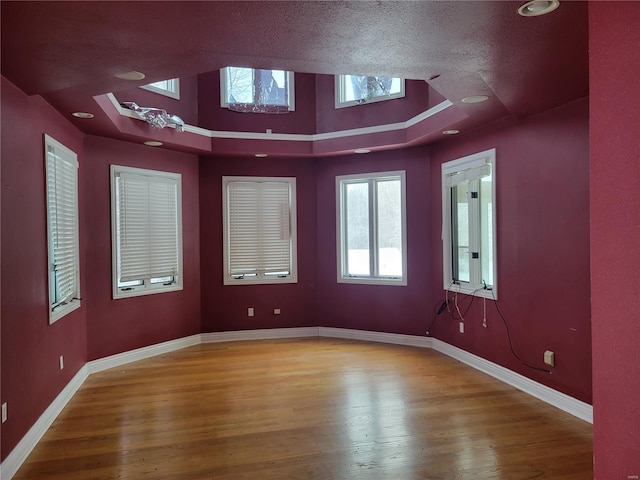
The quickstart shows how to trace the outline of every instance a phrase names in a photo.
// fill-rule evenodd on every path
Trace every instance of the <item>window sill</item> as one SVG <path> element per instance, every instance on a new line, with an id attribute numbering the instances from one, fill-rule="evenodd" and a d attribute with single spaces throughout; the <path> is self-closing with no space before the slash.
<path id="1" fill-rule="evenodd" d="M 398 278 L 399 279 L 377 278 L 353 277 L 344 277 L 340 276 L 337 280 L 338 283 L 351 284 L 375 285 L 396 286 L 407 286 L 407 282 L 406 279 Z"/>
<path id="2" fill-rule="evenodd" d="M 127 290 L 123 291 L 118 288 L 114 289 L 113 294 L 113 300 L 119 299 L 126 298 L 149 295 L 165 293 L 184 290 L 181 283 L 178 284 L 176 284 L 165 286 L 164 285 L 155 287 L 133 287 L 132 290 Z"/>
<path id="3" fill-rule="evenodd" d="M 289 276 L 291 277 L 279 278 L 265 278 L 253 279 L 245 278 L 243 279 L 225 278 L 223 283 L 225 286 L 230 285 L 254 285 L 293 284 L 298 283 L 297 276 Z"/>
<path id="4" fill-rule="evenodd" d="M 443 290 L 447 291 L 484 298 L 492 300 L 497 300 L 497 291 L 495 286 L 493 287 L 486 288 L 483 286 L 474 287 L 469 285 L 464 285 L 455 284 L 451 285 L 447 285 L 443 286 Z"/>
<path id="5" fill-rule="evenodd" d="M 61 306 L 50 312 L 49 324 L 52 324 L 59 320 L 70 313 L 80 308 L 81 304 L 80 300 L 75 299 L 63 306 Z"/>

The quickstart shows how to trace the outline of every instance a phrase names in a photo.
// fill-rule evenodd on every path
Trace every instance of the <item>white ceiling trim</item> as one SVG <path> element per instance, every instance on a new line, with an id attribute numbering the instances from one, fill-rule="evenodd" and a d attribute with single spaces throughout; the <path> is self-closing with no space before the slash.
<path id="1" fill-rule="evenodd" d="M 224 131 L 210 130 L 186 124 L 183 131 L 212 138 L 228 139 L 292 141 L 312 142 L 374 134 L 407 129 L 420 123 L 453 106 L 452 101 L 445 100 L 440 103 L 403 122 L 351 129 L 315 134 L 293 134 L 250 132 Z M 108 93 L 107 96 L 120 115 L 141 121 L 134 112 L 121 106 L 113 93 Z"/>

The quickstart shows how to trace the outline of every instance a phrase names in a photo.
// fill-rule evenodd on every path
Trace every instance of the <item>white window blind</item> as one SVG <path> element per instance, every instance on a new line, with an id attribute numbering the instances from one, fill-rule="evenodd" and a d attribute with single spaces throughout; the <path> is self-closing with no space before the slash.
<path id="1" fill-rule="evenodd" d="M 163 286 L 179 285 L 181 273 L 181 256 L 180 175 L 154 171 L 112 166 L 114 183 L 115 217 L 114 222 L 116 250 L 115 255 L 116 259 L 115 272 L 118 290 L 125 292 L 151 288 L 156 284 Z M 142 293 L 155 293 L 147 291 Z"/>
<path id="2" fill-rule="evenodd" d="M 52 322 L 79 306 L 79 257 L 78 234 L 78 187 L 77 178 L 78 164 L 76 154 L 49 136 L 45 135 L 47 190 L 48 224 L 50 275 L 50 298 L 51 318 Z M 72 308 L 68 307 L 73 303 L 77 303 Z"/>
<path id="3" fill-rule="evenodd" d="M 248 280 L 257 283 L 295 279 L 295 178 L 276 179 L 258 179 L 225 177 L 225 241 L 226 262 L 225 283 L 231 283 L 235 280 Z"/>

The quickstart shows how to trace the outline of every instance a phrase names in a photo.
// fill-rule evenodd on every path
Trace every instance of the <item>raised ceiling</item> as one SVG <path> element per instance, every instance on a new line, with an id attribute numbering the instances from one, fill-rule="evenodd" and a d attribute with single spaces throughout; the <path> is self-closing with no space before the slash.
<path id="1" fill-rule="evenodd" d="M 134 70 L 146 73 L 146 79 L 138 84 L 208 72 L 230 65 L 285 69 L 297 72 L 323 74 L 352 73 L 386 75 L 427 81 L 430 86 L 469 116 L 463 121 L 456 119 L 455 128 L 467 129 L 507 116 L 520 118 L 588 96 L 587 2 L 565 0 L 556 11 L 542 17 L 521 18 L 516 9 L 524 2 L 496 1 L 304 1 L 120 2 L 85 1 L 61 2 L 2 2 L 2 75 L 29 95 L 40 94 L 65 115 L 84 108 L 96 95 L 128 89 L 132 84 L 113 75 Z M 105 120 L 89 127 L 86 121 L 73 120 L 78 127 L 93 134 L 100 124 L 100 134 L 118 136 Z M 459 100 L 470 95 L 489 95 L 489 101 L 481 104 L 463 104 Z"/>

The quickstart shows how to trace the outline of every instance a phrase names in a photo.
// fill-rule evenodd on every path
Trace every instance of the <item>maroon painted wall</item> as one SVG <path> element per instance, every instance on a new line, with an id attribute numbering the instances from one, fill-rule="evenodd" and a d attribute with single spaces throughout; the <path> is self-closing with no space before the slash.
<path id="1" fill-rule="evenodd" d="M 313 159 L 238 158 L 202 157 L 200 164 L 200 202 L 201 208 L 200 223 L 201 237 L 202 305 L 202 332 L 208 332 L 287 327 L 317 326 L 319 321 L 315 310 L 316 278 L 316 197 Z M 222 208 L 222 179 L 224 175 L 273 176 L 296 177 L 297 213 L 298 283 L 277 285 L 223 285 Z M 247 307 L 255 308 L 255 317 L 247 317 Z M 273 315 L 273 308 L 281 308 L 281 315 Z M 324 208 L 333 209 L 333 203 Z"/>
<path id="2" fill-rule="evenodd" d="M 181 153 L 88 135 L 85 139 L 85 154 L 90 166 L 82 172 L 81 180 L 85 193 L 85 204 L 90 212 L 85 231 L 87 242 L 86 276 L 91 280 L 85 291 L 87 315 L 87 337 L 88 361 L 99 358 L 162 342 L 200 333 L 200 289 L 198 160 L 195 155 Z M 110 164 L 169 171 L 182 174 L 182 201 L 184 289 L 180 291 L 113 300 L 111 282 L 111 248 L 110 185 L 109 168 Z"/>
<path id="3" fill-rule="evenodd" d="M 219 70 L 198 75 L 199 126 L 210 130 L 265 133 L 267 129 L 271 129 L 273 133 L 284 133 L 311 134 L 316 132 L 315 103 L 315 76 L 311 74 L 295 73 L 295 111 L 283 114 L 259 114 L 235 112 L 220 106 L 220 75 Z"/>
<path id="4" fill-rule="evenodd" d="M 317 217 L 318 293 L 316 309 L 318 313 L 318 324 L 324 326 L 416 335 L 424 335 L 432 307 L 432 280 L 430 272 L 434 266 L 430 254 L 431 236 L 430 223 L 433 194 L 428 187 L 430 183 L 429 155 L 426 147 L 400 150 L 317 160 Z M 361 285 L 337 283 L 336 230 L 336 202 L 335 179 L 337 175 L 391 171 L 406 170 L 407 235 L 408 255 L 408 286 Z"/>
<path id="5" fill-rule="evenodd" d="M 595 477 L 600 480 L 638 478 L 640 472 L 640 352 L 637 345 L 640 332 L 640 135 L 640 48 L 640 2 L 589 2 L 591 160 L 591 282 L 593 337 L 594 423 L 594 451 Z"/>
<path id="6" fill-rule="evenodd" d="M 335 107 L 335 75 L 318 75 L 316 77 L 316 90 L 315 94 L 316 102 L 317 133 L 323 133 L 406 121 L 424 111 L 443 100 L 441 96 L 429 88 L 428 84 L 421 80 L 405 80 L 405 97 L 391 100 L 370 103 L 337 109 Z"/>
<path id="7" fill-rule="evenodd" d="M 6 457 L 49 405 L 86 362 L 86 300 L 82 299 L 82 307 L 52 324 L 48 325 L 48 287 L 47 232 L 43 133 L 48 134 L 74 151 L 78 156 L 80 173 L 91 165 L 83 148 L 82 135 L 73 125 L 38 96 L 27 96 L 2 77 L 2 136 L 1 261 L 2 375 L 1 402 L 8 402 L 8 421 L 2 425 L 2 460 Z M 79 196 L 81 295 L 86 293 L 90 276 L 87 271 L 86 230 L 83 220 L 89 213 L 85 205 L 86 192 L 80 189 Z M 64 355 L 64 370 L 59 369 L 59 355 Z"/>
<path id="8" fill-rule="evenodd" d="M 441 143 L 432 148 L 431 182 L 424 187 L 432 191 L 432 296 L 443 299 L 441 223 L 441 194 L 440 171 L 442 163 L 492 148 L 496 148 L 497 211 L 498 305 L 509 325 L 514 349 L 523 361 L 535 367 L 544 368 L 543 355 L 545 350 L 554 351 L 556 363 L 551 375 L 525 367 L 511 354 L 504 326 L 492 300 L 486 301 L 487 327 L 483 328 L 483 299 L 475 299 L 465 319 L 465 334 L 459 334 L 458 323 L 448 312 L 437 318 L 433 331 L 433 336 L 583 401 L 591 403 L 591 360 L 589 250 L 589 149 L 588 101 L 586 99 L 519 121 L 503 121 Z M 467 297 L 461 310 L 468 306 L 471 297 Z"/>

